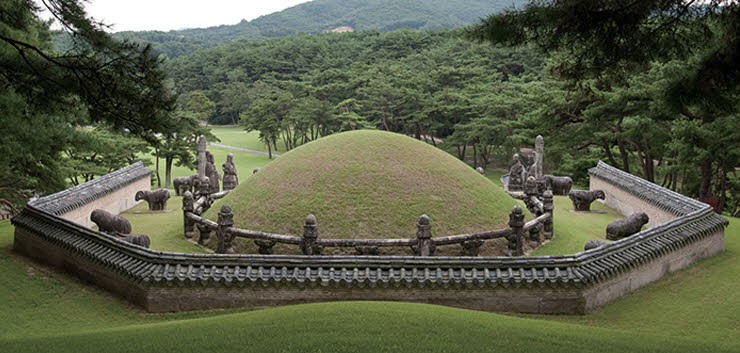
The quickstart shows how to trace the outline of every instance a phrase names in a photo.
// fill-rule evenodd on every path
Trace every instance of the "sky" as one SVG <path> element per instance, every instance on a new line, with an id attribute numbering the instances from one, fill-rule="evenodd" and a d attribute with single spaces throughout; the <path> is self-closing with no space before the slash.
<path id="1" fill-rule="evenodd" d="M 242 19 L 251 20 L 263 15 L 279 11 L 310 0 L 90 0 L 86 5 L 86 10 L 95 20 L 100 21 L 112 26 L 112 31 L 141 30 L 157 30 L 166 31 L 176 29 L 197 28 L 239 23 Z"/>

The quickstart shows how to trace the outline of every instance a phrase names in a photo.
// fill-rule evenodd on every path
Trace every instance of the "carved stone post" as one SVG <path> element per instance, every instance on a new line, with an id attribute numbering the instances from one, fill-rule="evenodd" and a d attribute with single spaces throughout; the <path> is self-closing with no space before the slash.
<path id="1" fill-rule="evenodd" d="M 544 222 L 544 235 L 546 239 L 552 239 L 553 235 L 553 224 L 554 208 L 553 195 L 552 191 L 548 190 L 543 193 L 542 200 L 544 205 L 543 207 L 545 213 L 550 213 L 550 218 Z"/>
<path id="2" fill-rule="evenodd" d="M 211 234 L 212 230 L 207 226 L 206 225 L 201 223 L 197 223 L 197 227 L 199 231 L 200 236 L 198 242 L 200 245 L 205 246 L 208 244 L 211 238 Z"/>
<path id="3" fill-rule="evenodd" d="M 535 205 L 531 201 L 531 197 L 539 197 L 539 191 L 537 181 L 534 176 L 529 176 L 526 181 L 525 186 L 525 193 L 526 197 L 524 201 L 526 205 L 530 212 L 535 213 L 534 209 Z"/>
<path id="4" fill-rule="evenodd" d="M 416 235 L 418 241 L 416 245 L 412 246 L 413 251 L 416 256 L 433 256 L 435 251 L 435 246 L 432 241 L 431 226 L 429 217 L 424 213 L 419 219 L 417 223 L 417 231 Z"/>
<path id="5" fill-rule="evenodd" d="M 217 253 L 235 253 L 232 245 L 232 235 L 227 231 L 234 225 L 233 216 L 234 216 L 231 208 L 229 204 L 224 204 L 218 214 L 218 227 L 217 232 L 218 242 Z"/>
<path id="6" fill-rule="evenodd" d="M 529 241 L 530 247 L 535 248 L 539 247 L 541 245 L 540 232 L 540 226 L 539 224 L 529 228 Z"/>
<path id="7" fill-rule="evenodd" d="M 538 135 L 535 142 L 535 167 L 533 173 L 530 175 L 534 175 L 536 179 L 540 179 L 543 175 L 543 166 L 544 144 L 544 140 L 542 136 Z"/>
<path id="8" fill-rule="evenodd" d="M 523 233 L 524 219 L 524 215 L 520 206 L 517 205 L 513 207 L 512 211 L 509 216 L 510 218 L 509 223 L 508 223 L 512 230 L 512 234 L 508 238 L 509 242 L 508 247 L 508 256 L 523 256 L 522 243 Z"/>
<path id="9" fill-rule="evenodd" d="M 254 243 L 259 247 L 258 252 L 261 254 L 268 255 L 273 254 L 273 248 L 276 244 L 276 242 L 271 240 L 263 239 L 254 239 Z"/>
<path id="10" fill-rule="evenodd" d="M 321 246 L 317 243 L 318 233 L 318 228 L 317 221 L 315 215 L 310 214 L 306 217 L 304 227 L 303 242 L 301 245 L 301 249 L 304 255 L 320 255 L 321 250 Z"/>
<path id="11" fill-rule="evenodd" d="M 205 136 L 201 135 L 199 139 L 197 148 L 198 156 L 197 154 L 198 170 L 198 178 L 202 178 L 202 177 L 206 176 L 206 165 L 207 161 L 206 158 L 206 146 L 207 142 Z"/>
<path id="12" fill-rule="evenodd" d="M 479 239 L 475 239 L 477 240 L 473 240 L 465 241 L 460 244 L 462 248 L 462 256 L 478 256 L 479 254 L 480 248 L 484 241 Z"/>
<path id="13" fill-rule="evenodd" d="M 196 199 L 200 199 L 202 197 L 206 197 L 205 201 L 202 205 L 201 214 L 209 209 L 213 200 L 209 199 L 208 197 L 210 194 L 210 188 L 209 177 L 205 176 L 201 178 L 196 178 L 195 182 L 196 186 L 195 197 Z"/>
<path id="14" fill-rule="evenodd" d="M 187 238 L 193 238 L 195 229 L 194 222 L 185 215 L 194 211 L 194 204 L 193 195 L 189 190 L 184 192 L 182 201 L 183 205 L 182 210 L 183 210 L 184 228 L 184 236 Z"/>

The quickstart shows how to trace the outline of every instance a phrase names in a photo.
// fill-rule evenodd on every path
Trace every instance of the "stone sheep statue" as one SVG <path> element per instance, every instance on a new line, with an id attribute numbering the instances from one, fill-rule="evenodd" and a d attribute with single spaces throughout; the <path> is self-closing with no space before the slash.
<path id="1" fill-rule="evenodd" d="M 606 238 L 610 240 L 616 240 L 630 236 L 640 231 L 645 224 L 649 222 L 649 216 L 643 212 L 636 212 L 625 218 L 615 220 L 608 224 L 606 231 Z"/>
<path id="2" fill-rule="evenodd" d="M 173 183 L 174 188 L 177 196 L 182 196 L 186 190 L 187 191 L 193 192 L 194 181 L 197 175 L 193 175 L 185 177 L 178 177 L 174 178 Z"/>
<path id="3" fill-rule="evenodd" d="M 95 223 L 98 227 L 99 231 L 110 234 L 130 234 L 132 229 L 130 222 L 125 218 L 121 216 L 112 214 L 102 209 L 94 209 L 90 216 L 91 221 Z"/>
<path id="4" fill-rule="evenodd" d="M 559 176 L 545 175 L 545 177 L 552 190 L 554 195 L 558 195 L 565 196 L 570 192 L 573 182 L 571 178 L 567 176 L 563 177 Z"/>
<path id="5" fill-rule="evenodd" d="M 138 201 L 143 200 L 147 201 L 149 206 L 149 210 L 156 211 L 166 210 L 167 201 L 170 197 L 170 193 L 168 189 L 159 189 L 151 191 L 147 190 L 142 190 L 138 191 L 135 195 L 135 200 Z"/>
<path id="6" fill-rule="evenodd" d="M 585 251 L 599 247 L 603 245 L 609 244 L 610 243 L 602 240 L 594 239 L 593 239 L 586 242 L 584 247 L 584 251 Z"/>
<path id="7" fill-rule="evenodd" d="M 597 199 L 605 199 L 605 193 L 601 190 L 571 190 L 568 195 L 572 202 L 576 211 L 590 211 L 590 207 L 591 203 Z"/>
<path id="8" fill-rule="evenodd" d="M 147 248 L 149 248 L 150 244 L 150 239 L 147 235 L 141 234 L 136 234 L 128 236 L 120 238 L 120 239 L 129 243 Z"/>

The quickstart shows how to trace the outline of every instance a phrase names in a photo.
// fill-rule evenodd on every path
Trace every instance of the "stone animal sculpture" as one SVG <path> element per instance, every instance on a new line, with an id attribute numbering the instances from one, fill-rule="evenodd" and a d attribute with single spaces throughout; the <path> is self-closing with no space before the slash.
<path id="1" fill-rule="evenodd" d="M 593 239 L 586 242 L 584 247 L 584 251 L 585 251 L 599 247 L 603 245 L 609 244 L 610 243 L 602 240 L 594 239 Z"/>
<path id="2" fill-rule="evenodd" d="M 568 194 L 568 196 L 571 200 L 576 211 L 590 211 L 590 207 L 591 203 L 597 199 L 605 199 L 605 193 L 601 190 L 571 190 Z"/>
<path id="3" fill-rule="evenodd" d="M 173 183 L 176 195 L 181 196 L 187 191 L 193 192 L 194 181 L 197 177 L 197 175 L 192 175 L 185 177 L 178 177 L 174 178 Z"/>
<path id="4" fill-rule="evenodd" d="M 485 175 L 485 172 L 483 168 L 479 167 L 478 168 L 477 166 L 476 171 L 482 175 Z"/>
<path id="5" fill-rule="evenodd" d="M 545 175 L 545 177 L 552 190 L 554 195 L 558 195 L 565 196 L 570 192 L 573 182 L 571 178 L 567 176 L 559 176 Z"/>
<path id="6" fill-rule="evenodd" d="M 170 193 L 168 189 L 158 189 L 152 191 L 146 190 L 142 190 L 138 191 L 135 195 L 135 200 L 138 201 L 143 200 L 147 201 L 150 210 L 154 211 L 158 211 L 166 209 L 167 200 L 170 198 Z"/>
<path id="7" fill-rule="evenodd" d="M 98 227 L 99 231 L 111 234 L 130 234 L 132 229 L 130 222 L 125 218 L 121 216 L 112 214 L 102 209 L 94 209 L 90 216 L 91 221 L 95 223 Z"/>
<path id="8" fill-rule="evenodd" d="M 128 242 L 132 244 L 141 246 L 147 248 L 149 248 L 150 244 L 150 239 L 147 235 L 141 234 L 136 234 L 128 236 L 119 239 Z"/>
<path id="9" fill-rule="evenodd" d="M 643 212 L 636 212 L 627 217 L 615 220 L 608 224 L 606 231 L 606 238 L 610 240 L 616 240 L 630 236 L 640 231 L 645 224 L 649 222 L 649 216 Z"/>

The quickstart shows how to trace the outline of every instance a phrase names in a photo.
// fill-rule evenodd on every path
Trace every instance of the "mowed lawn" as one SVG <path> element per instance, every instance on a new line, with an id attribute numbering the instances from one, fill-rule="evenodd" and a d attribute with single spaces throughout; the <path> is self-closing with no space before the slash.
<path id="1" fill-rule="evenodd" d="M 238 172 L 238 176 L 240 181 L 252 175 L 254 168 L 261 168 L 268 164 L 271 160 L 266 156 L 211 146 L 206 147 L 214 156 L 215 165 L 222 177 L 223 173 L 222 165 L 225 163 L 227 154 L 231 152 L 234 156 L 234 162 Z M 191 169 L 184 167 L 173 166 L 172 173 L 172 178 L 183 176 L 189 176 L 197 173 L 197 169 Z M 152 155 L 141 156 L 142 160 L 152 161 L 148 168 L 155 170 L 155 174 L 151 177 L 155 184 L 152 188 L 157 188 L 156 180 L 156 169 L 155 159 Z M 164 187 L 165 171 L 164 161 L 160 158 L 160 176 L 162 180 L 161 186 Z M 170 189 L 175 190 L 171 184 Z"/>
<path id="2" fill-rule="evenodd" d="M 211 132 L 219 138 L 221 142 L 215 142 L 220 144 L 242 148 L 267 152 L 267 146 L 259 140 L 259 131 L 247 131 L 243 128 L 238 126 L 211 126 Z M 273 149 L 273 152 L 279 154 L 286 151 L 284 143 L 281 141 L 277 141 L 277 151 Z"/>
<path id="3" fill-rule="evenodd" d="M 170 352 L 312 351 L 333 352 L 356 351 L 505 351 L 586 352 L 590 351 L 701 352 L 737 351 L 740 344 L 740 282 L 736 279 L 740 270 L 740 220 L 731 218 L 731 225 L 726 230 L 726 251 L 628 295 L 591 314 L 580 316 L 562 316 L 506 315 L 419 304 L 368 302 L 342 302 L 302 305 L 256 310 L 208 311 L 172 314 L 147 314 L 92 286 L 86 285 L 71 277 L 51 271 L 12 253 L 12 227 L 8 221 L 0 222 L 0 310 L 3 322 L 0 345 L 6 352 L 90 352 L 147 351 Z"/>

